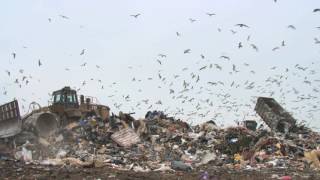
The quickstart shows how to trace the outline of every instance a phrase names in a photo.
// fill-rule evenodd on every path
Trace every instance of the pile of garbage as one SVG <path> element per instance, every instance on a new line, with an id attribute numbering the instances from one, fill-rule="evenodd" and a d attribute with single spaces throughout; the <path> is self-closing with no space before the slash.
<path id="1" fill-rule="evenodd" d="M 132 170 L 138 172 L 161 171 L 189 171 L 209 165 L 237 169 L 285 168 L 294 167 L 299 169 L 312 168 L 320 168 L 320 152 L 318 148 L 320 141 L 320 135 L 303 125 L 296 124 L 288 131 L 283 132 L 266 126 L 256 127 L 257 123 L 253 121 L 245 122 L 243 126 L 224 128 L 218 127 L 213 120 L 199 125 L 191 126 L 185 122 L 169 117 L 160 111 L 149 111 L 143 119 L 136 120 L 129 114 L 120 112 L 116 115 L 112 114 L 109 119 L 104 120 L 98 117 L 90 116 L 69 124 L 50 136 L 45 138 L 37 136 L 31 132 L 25 131 L 14 137 L 14 150 L 11 154 L 17 160 L 33 164 L 57 166 L 94 167 L 103 167 L 107 166 L 123 170 Z M 2 153 L 1 157 L 5 157 Z"/>

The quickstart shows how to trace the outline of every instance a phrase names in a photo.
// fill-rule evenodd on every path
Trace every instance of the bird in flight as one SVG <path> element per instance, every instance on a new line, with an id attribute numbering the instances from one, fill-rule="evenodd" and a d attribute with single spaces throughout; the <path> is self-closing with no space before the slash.
<path id="1" fill-rule="evenodd" d="M 162 62 L 161 61 L 157 59 L 157 61 L 161 66 L 162 64 Z"/>
<path id="2" fill-rule="evenodd" d="M 202 59 L 205 59 L 205 56 L 202 54 L 200 55 Z"/>
<path id="3" fill-rule="evenodd" d="M 283 40 L 281 44 L 284 48 L 285 45 L 285 41 Z"/>
<path id="4" fill-rule="evenodd" d="M 319 40 L 316 38 L 314 38 L 315 42 L 315 44 L 320 44 L 320 40 Z"/>
<path id="5" fill-rule="evenodd" d="M 320 8 L 317 8 L 312 11 L 314 12 L 320 12 Z"/>
<path id="6" fill-rule="evenodd" d="M 12 55 L 14 60 L 16 57 L 16 53 L 13 52 Z"/>
<path id="7" fill-rule="evenodd" d="M 249 28 L 249 26 L 245 24 L 237 24 L 234 26 L 238 26 L 242 28 L 242 27 Z"/>
<path id="8" fill-rule="evenodd" d="M 277 51 L 275 50 L 281 49 L 279 47 L 275 47 L 271 50 L 273 51 Z"/>
<path id="9" fill-rule="evenodd" d="M 219 57 L 227 60 L 230 60 L 230 57 L 226 56 L 221 56 Z"/>
<path id="10" fill-rule="evenodd" d="M 82 49 L 81 53 L 80 54 L 80 55 L 84 55 L 85 51 L 85 49 Z"/>
<path id="11" fill-rule="evenodd" d="M 237 32 L 231 29 L 230 32 L 231 30 L 232 34 L 236 34 Z"/>
<path id="12" fill-rule="evenodd" d="M 8 75 L 9 77 L 11 73 L 9 72 L 11 71 L 6 70 L 6 72 Z"/>
<path id="13" fill-rule="evenodd" d="M 217 14 L 214 13 L 206 13 L 207 15 L 211 17 L 212 16 Z"/>
<path id="14" fill-rule="evenodd" d="M 50 18 L 48 18 L 48 21 L 51 22 L 53 20 Z"/>
<path id="15" fill-rule="evenodd" d="M 254 50 L 258 51 L 258 47 L 254 44 L 251 44 L 251 46 Z"/>
<path id="16" fill-rule="evenodd" d="M 189 18 L 189 21 L 192 23 L 196 21 L 195 19 Z"/>
<path id="17" fill-rule="evenodd" d="M 180 33 L 178 32 L 175 33 L 177 34 L 175 35 L 180 36 Z"/>
<path id="18" fill-rule="evenodd" d="M 239 41 L 238 46 L 239 49 L 243 47 L 242 43 L 240 42 Z"/>
<path id="19" fill-rule="evenodd" d="M 207 67 L 208 66 L 204 66 L 199 69 L 200 71 L 206 69 Z"/>
<path id="20" fill-rule="evenodd" d="M 233 64 L 232 66 L 234 67 L 232 68 L 234 72 L 237 72 L 235 73 L 240 72 L 236 69 L 236 65 Z"/>
<path id="21" fill-rule="evenodd" d="M 164 54 L 160 54 L 157 56 L 160 56 L 161 58 L 165 58 L 168 57 Z"/>
<path id="22" fill-rule="evenodd" d="M 70 18 L 64 15 L 59 15 L 60 17 L 65 19 L 69 19 Z"/>
<path id="23" fill-rule="evenodd" d="M 39 58 L 38 63 L 39 68 L 42 64 Z"/>
<path id="24" fill-rule="evenodd" d="M 186 49 L 185 51 L 184 49 L 184 54 L 189 53 L 190 53 L 191 49 Z"/>
<path id="25" fill-rule="evenodd" d="M 296 30 L 296 27 L 292 25 L 288 25 L 287 28 L 291 29 Z"/>
<path id="26" fill-rule="evenodd" d="M 135 18 L 137 18 L 142 14 L 139 13 L 134 15 L 129 15 Z"/>
<path id="27" fill-rule="evenodd" d="M 82 67 L 86 66 L 87 63 L 86 62 L 81 65 Z"/>
<path id="28" fill-rule="evenodd" d="M 247 37 L 247 41 L 250 41 L 251 37 L 251 35 L 248 35 Z"/>

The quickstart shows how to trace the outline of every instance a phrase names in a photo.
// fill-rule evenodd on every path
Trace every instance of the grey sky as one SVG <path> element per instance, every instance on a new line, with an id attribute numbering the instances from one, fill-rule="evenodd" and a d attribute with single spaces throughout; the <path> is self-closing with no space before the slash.
<path id="1" fill-rule="evenodd" d="M 320 84 L 319 67 L 320 44 L 315 44 L 314 38 L 320 38 L 320 14 L 311 12 L 316 8 L 320 8 L 320 0 L 280 0 L 276 3 L 272 0 L 243 0 L 215 1 L 175 0 L 149 1 L 145 0 L 133 1 L 113 1 L 57 0 L 53 1 L 35 0 L 26 1 L 10 0 L 0 2 L 0 20 L 1 24 L 0 43 L 0 93 L 0 104 L 9 101 L 16 97 L 26 109 L 30 101 L 36 101 L 46 106 L 49 99 L 48 93 L 67 85 L 81 88 L 79 93 L 98 97 L 101 103 L 109 105 L 114 112 L 118 112 L 114 105 L 123 104 L 119 109 L 128 112 L 137 111 L 136 117 L 143 117 L 151 104 L 153 109 L 165 110 L 172 115 L 182 108 L 185 115 L 176 116 L 195 122 L 200 122 L 212 119 L 218 113 L 223 113 L 214 119 L 220 124 L 231 124 L 235 120 L 242 120 L 247 112 L 253 115 L 254 102 L 255 96 L 269 96 L 271 91 L 275 92 L 273 96 L 277 100 L 299 120 L 306 120 L 313 126 L 320 128 L 319 118 L 320 112 L 319 96 Z M 229 113 L 220 94 L 231 94 L 227 100 L 238 105 L 248 104 L 252 107 L 239 107 L 238 113 L 234 108 Z M 266 86 L 266 78 L 284 76 L 280 87 L 274 83 L 270 86 Z M 30 83 L 21 87 L 14 82 L 17 77 L 21 83 L 23 76 L 27 76 Z M 248 80 L 255 83 L 255 88 L 248 90 L 244 84 Z M 184 80 L 190 84 L 188 92 L 181 93 Z M 206 83 L 210 81 L 222 81 L 224 85 L 212 86 Z M 240 23 L 247 24 L 251 28 L 239 28 L 234 25 Z M 191 72 L 200 77 L 199 83 L 191 78 Z M 224 69 L 209 68 L 210 64 L 219 64 Z M 305 72 L 294 67 L 297 63 L 301 67 L 309 67 Z M 218 58 L 222 55 L 230 56 L 230 61 Z M 254 44 L 260 49 L 257 53 L 249 44 Z M 232 71 L 233 63 L 240 72 L 236 73 Z M 300 97 L 310 98 L 300 102 L 295 102 Z M 126 101 L 122 96 L 130 95 L 130 102 Z M 142 13 L 137 19 L 129 15 Z M 231 87 L 233 80 L 240 88 Z M 190 55 L 182 52 L 187 49 L 191 49 Z M 294 24 L 296 31 L 286 27 Z M 238 49 L 238 42 L 243 43 L 243 48 Z M 159 57 L 160 53 L 167 55 L 166 59 Z M 38 68 L 38 58 L 44 64 Z M 175 94 L 169 94 L 169 89 L 175 89 Z M 150 98 L 148 105 L 141 101 Z M 16 59 L 12 57 L 11 52 L 16 52 Z M 160 80 L 158 76 L 159 70 L 161 76 L 166 78 Z M 84 62 L 88 62 L 86 67 L 80 67 Z M 277 51 L 272 51 L 274 47 L 281 47 Z M 85 54 L 81 56 L 81 50 L 85 48 Z M 11 71 L 11 77 L 7 75 L 6 70 Z M 185 116 L 197 111 L 197 115 Z M 161 99 L 162 105 L 154 104 Z M 286 47 L 280 46 L 284 39 Z M 210 17 L 205 13 L 216 13 Z M 188 18 L 196 19 L 192 24 Z M 205 71 L 198 70 L 207 65 Z M 64 20 L 60 15 L 70 17 Z M 237 34 L 232 34 L 230 30 L 235 30 Z M 206 117 L 200 116 L 210 111 Z M 201 59 L 200 54 L 204 55 L 206 59 Z M 161 60 L 162 65 L 158 64 L 157 59 Z M 296 95 L 293 88 L 300 92 Z M 80 85 L 86 80 L 86 86 Z M 246 41 L 249 34 L 251 41 Z M 244 63 L 251 64 L 247 68 Z M 278 67 L 274 70 L 270 70 L 274 66 Z M 311 85 L 303 81 L 311 81 Z M 8 95 L 2 95 L 6 90 Z M 23 74 L 18 71 L 24 69 Z M 182 35 L 177 37 L 176 32 Z M 196 106 L 202 109 L 196 110 Z M 70 71 L 64 69 L 69 67 Z M 173 77 L 180 74 L 178 78 Z M 255 118 L 250 116 L 245 118 Z"/>

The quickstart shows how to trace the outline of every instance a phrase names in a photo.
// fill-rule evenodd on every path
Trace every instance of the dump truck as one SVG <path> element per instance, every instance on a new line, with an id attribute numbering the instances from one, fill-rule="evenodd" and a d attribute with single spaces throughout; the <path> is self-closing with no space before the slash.
<path id="1" fill-rule="evenodd" d="M 256 112 L 271 129 L 272 130 L 277 132 L 286 133 L 293 130 L 296 126 L 296 121 L 277 101 L 272 98 L 263 97 L 259 97 L 256 104 L 255 109 Z"/>
<path id="2" fill-rule="evenodd" d="M 22 123 L 19 108 L 18 102 L 19 101 L 15 100 L 14 101 L 4 104 L 0 106 L 0 138 L 8 138 L 20 133 Z"/>
<path id="3" fill-rule="evenodd" d="M 47 107 L 40 107 L 29 114 L 28 117 L 24 118 L 24 127 L 35 132 L 41 136 L 47 136 L 56 130 L 59 126 L 64 126 L 70 122 L 79 120 L 88 116 L 95 116 L 105 120 L 109 118 L 110 107 L 100 104 L 96 98 L 88 96 L 81 95 L 78 98 L 77 91 L 69 87 L 65 87 L 52 93 L 52 100 Z"/>

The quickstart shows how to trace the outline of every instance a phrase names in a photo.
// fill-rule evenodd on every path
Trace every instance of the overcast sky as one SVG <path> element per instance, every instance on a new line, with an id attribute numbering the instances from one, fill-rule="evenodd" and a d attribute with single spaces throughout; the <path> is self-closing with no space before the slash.
<path id="1" fill-rule="evenodd" d="M 10 101 L 14 98 L 18 98 L 23 114 L 27 111 L 30 102 L 35 101 L 46 107 L 50 98 L 49 93 L 65 86 L 80 89 L 78 93 L 97 97 L 101 103 L 108 105 L 116 114 L 120 110 L 127 112 L 136 112 L 135 118 L 143 117 L 148 110 L 163 110 L 171 115 L 196 124 L 211 119 L 220 124 L 233 124 L 244 119 L 259 119 L 254 112 L 255 101 L 258 96 L 271 96 L 279 102 L 300 121 L 306 120 L 311 126 L 320 128 L 320 102 L 319 98 L 320 84 L 320 43 L 316 44 L 315 38 L 320 39 L 320 12 L 313 12 L 315 8 L 320 8 L 320 0 L 280 0 L 276 3 L 272 0 L 230 0 L 226 1 L 210 0 L 163 0 L 159 1 L 137 0 L 117 1 L 99 0 L 31 0 L 27 1 L 7 0 L 0 2 L 0 21 L 1 25 L 0 42 L 0 104 Z M 250 28 L 234 26 L 239 23 L 248 25 Z M 130 15 L 141 14 L 136 18 Z M 228 56 L 230 60 L 219 57 Z M 240 41 L 243 48 L 238 48 Z M 190 53 L 183 52 L 190 48 Z M 210 17 L 207 13 L 215 13 Z M 159 57 L 162 53 L 167 57 Z M 257 52 L 252 46 L 258 47 Z M 38 66 L 39 58 L 42 65 Z M 12 53 L 17 54 L 14 59 Z M 84 48 L 84 54 L 80 55 Z"/>

